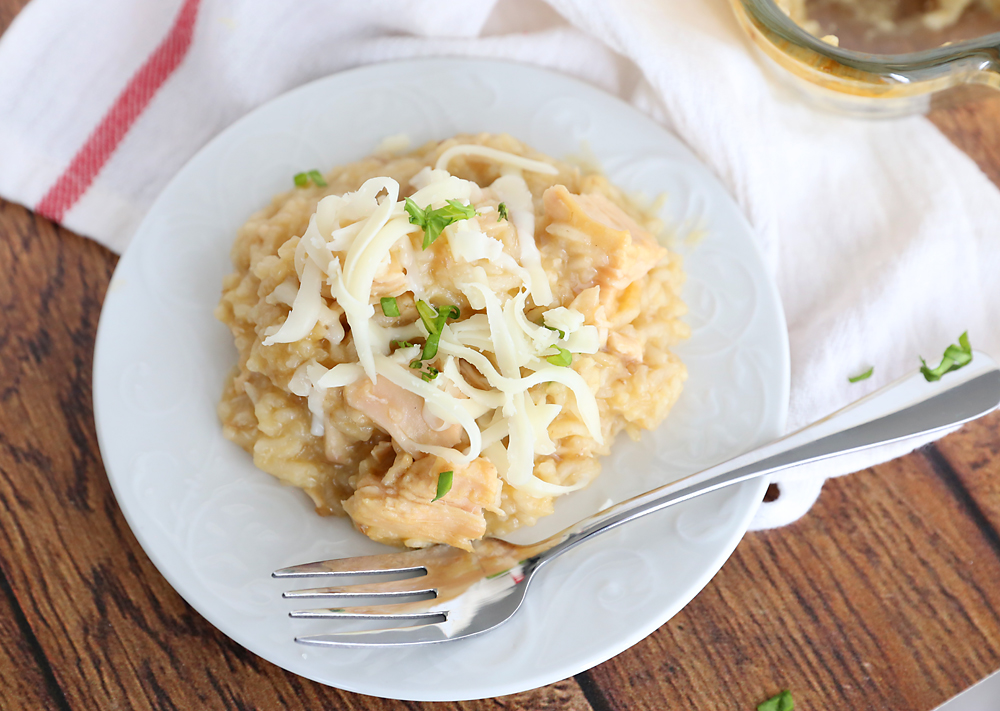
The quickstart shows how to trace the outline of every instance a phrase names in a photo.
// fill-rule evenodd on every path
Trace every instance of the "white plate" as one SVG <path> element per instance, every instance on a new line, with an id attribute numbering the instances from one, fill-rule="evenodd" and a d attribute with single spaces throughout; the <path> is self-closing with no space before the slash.
<path id="1" fill-rule="evenodd" d="M 739 453 L 782 432 L 788 399 L 787 333 L 776 290 L 764 270 L 747 223 L 723 188 L 677 139 L 621 101 L 574 80 L 530 67 L 497 62 L 435 59 L 376 65 L 328 77 L 288 93 L 251 113 L 214 139 L 173 179 L 150 210 L 117 268 L 102 312 L 95 357 L 94 400 L 101 449 L 118 502 L 141 545 L 174 588 L 215 626 L 254 653 L 297 674 L 354 692 L 414 700 L 456 700 L 509 694 L 551 683 L 599 664 L 644 638 L 682 608 L 713 576 L 738 543 L 761 499 L 765 481 L 752 482 L 664 511 L 572 551 L 543 571 L 514 619 L 480 638 L 418 648 L 386 650 L 326 649 L 296 645 L 292 637 L 331 629 L 333 621 L 291 620 L 280 594 L 290 583 L 271 580 L 271 571 L 294 563 L 385 550 L 354 531 L 346 520 L 317 517 L 305 495 L 256 470 L 245 453 L 222 437 L 214 409 L 226 374 L 236 357 L 228 330 L 212 317 L 236 228 L 303 170 L 328 168 L 364 157 L 386 136 L 406 132 L 416 144 L 462 132 L 506 132 L 555 157 L 574 155 L 587 145 L 616 183 L 631 191 L 668 195 L 663 215 L 682 232 L 704 228 L 704 236 L 684 249 L 688 279 L 684 294 L 694 335 L 678 351 L 691 371 L 684 393 L 664 427 L 635 444 L 622 438 L 595 485 L 560 502 L 555 515 L 521 537 L 539 538 L 599 508 Z"/>

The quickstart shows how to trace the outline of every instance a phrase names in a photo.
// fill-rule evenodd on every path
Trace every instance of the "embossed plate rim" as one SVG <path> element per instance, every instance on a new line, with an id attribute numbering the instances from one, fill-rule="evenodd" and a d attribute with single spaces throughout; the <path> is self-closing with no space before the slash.
<path id="1" fill-rule="evenodd" d="M 94 369 L 94 406 L 99 440 L 116 498 L 138 541 L 170 584 L 212 624 L 243 646 L 279 666 L 320 682 L 361 693 L 414 700 L 443 701 L 506 695 L 560 680 L 605 661 L 653 632 L 704 587 L 737 545 L 760 501 L 765 481 L 752 482 L 710 501 L 706 498 L 644 520 L 570 553 L 543 573 L 519 615 L 502 627 L 478 639 L 408 650 L 315 650 L 295 646 L 290 637 L 306 631 L 285 617 L 278 584 L 259 579 L 276 567 L 333 552 L 312 538 L 300 550 L 281 550 L 283 534 L 344 536 L 342 522 L 313 521 L 301 496 L 240 461 L 221 434 L 183 430 L 205 420 L 219 390 L 211 385 L 211 368 L 219 368 L 219 329 L 203 311 L 214 308 L 220 255 L 227 255 L 235 226 L 287 184 L 286 156 L 367 155 L 375 144 L 330 147 L 332 123 L 357 118 L 361 134 L 382 137 L 405 129 L 391 109 L 407 109 L 417 138 L 445 137 L 459 130 L 505 128 L 541 150 L 560 156 L 578 150 L 575 136 L 600 123 L 617 129 L 597 134 L 591 148 L 606 164 L 652 150 L 649 178 L 661 188 L 670 170 L 711 212 L 707 218 L 720 227 L 706 236 L 702 253 L 721 248 L 748 261 L 743 266 L 758 299 L 742 333 L 718 353 L 707 352 L 704 368 L 752 362 L 759 380 L 762 422 L 740 423 L 757 441 L 781 434 L 787 412 L 789 376 L 787 334 L 776 288 L 766 273 L 748 224 L 724 189 L 676 138 L 625 103 L 577 80 L 534 67 L 490 60 L 422 59 L 362 67 L 321 79 L 292 91 L 251 112 L 216 137 L 183 168 L 157 199 L 116 269 L 99 326 Z M 265 514 L 297 529 L 250 529 L 260 569 L 247 570 L 239 551 L 213 551 L 201 525 L 222 528 L 219 541 L 247 546 L 238 533 L 218 524 L 254 507 L 258 495 L 268 497 Z M 445 112 L 428 97 L 443 82 L 464 82 L 470 100 Z M 174 352 L 191 363 L 209 363 L 198 383 L 164 357 Z M 247 169 L 258 154 L 282 165 L 280 174 L 261 177 Z M 550 100 L 564 99 L 569 124 L 556 126 L 552 115 L 538 112 Z M 643 576 L 674 585 L 662 600 L 643 588 Z M 694 366 L 688 392 L 702 386 L 706 400 L 718 396 Z M 164 427 L 168 450 L 150 449 L 151 427 Z M 352 115 L 334 116 L 318 109 L 352 100 Z M 720 407 L 724 420 L 751 411 L 745 401 L 742 407 Z M 713 457 L 688 441 L 691 461 Z M 598 497 L 602 481 L 610 481 L 607 469 L 590 494 Z M 191 515 L 190 499 L 209 493 Z M 692 270 L 700 264 L 697 247 L 689 255 Z M 714 298 L 725 290 L 717 283 L 704 296 Z M 605 567 L 584 565 L 587 560 L 605 560 Z M 691 342 L 704 344 L 705 334 L 696 333 Z M 630 168 L 629 160 L 608 172 Z M 682 514 L 697 512 L 687 524 Z"/>

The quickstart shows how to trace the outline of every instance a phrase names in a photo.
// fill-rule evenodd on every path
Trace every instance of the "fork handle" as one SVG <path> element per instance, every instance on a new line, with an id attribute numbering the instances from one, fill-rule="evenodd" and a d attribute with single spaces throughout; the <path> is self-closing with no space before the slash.
<path id="1" fill-rule="evenodd" d="M 537 551 L 534 562 L 538 565 L 593 537 L 645 515 L 719 489 L 801 465 L 850 454 L 878 446 L 929 435 L 949 429 L 986 414 L 1000 405 L 1000 370 L 995 362 L 984 353 L 976 352 L 971 364 L 937 382 L 930 383 L 917 371 L 890 384 L 849 406 L 792 434 L 740 456 L 608 508 L 529 548 Z"/>

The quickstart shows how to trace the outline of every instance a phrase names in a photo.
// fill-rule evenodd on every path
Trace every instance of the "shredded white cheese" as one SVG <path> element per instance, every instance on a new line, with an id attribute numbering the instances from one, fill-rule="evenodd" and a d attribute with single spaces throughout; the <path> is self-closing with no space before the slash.
<path id="1" fill-rule="evenodd" d="M 365 373 L 362 367 L 354 363 L 340 363 L 327 371 L 315 383 L 317 387 L 327 388 L 342 387 L 352 384 L 363 377 Z"/>
<path id="2" fill-rule="evenodd" d="M 314 434 L 323 435 L 323 402 L 329 389 L 348 386 L 367 376 L 374 383 L 380 377 L 424 399 L 424 419 L 432 430 L 443 431 L 458 424 L 470 444 L 465 451 L 417 442 L 407 444 L 463 467 L 481 455 L 488 458 L 508 484 L 535 496 L 552 496 L 579 488 L 551 484 L 534 476 L 534 459 L 556 452 L 548 431 L 561 406 L 534 400 L 528 390 L 541 383 L 560 383 L 574 394 L 576 410 L 594 441 L 604 442 L 597 401 L 585 380 L 570 367 L 556 366 L 545 360 L 555 346 L 577 353 L 596 353 L 601 344 L 598 328 L 585 324 L 582 313 L 558 305 L 543 312 L 543 324 L 531 323 L 525 312 L 529 295 L 536 306 L 550 306 L 553 296 L 534 237 L 534 201 L 520 171 L 556 175 L 555 166 L 482 146 L 457 145 L 442 153 L 433 169 L 426 167 L 412 178 L 413 200 L 421 209 L 442 207 L 449 200 L 475 205 L 484 195 L 478 185 L 447 173 L 449 161 L 459 155 L 476 156 L 502 164 L 502 176 L 491 185 L 494 197 L 506 203 L 508 218 L 517 236 L 517 259 L 506 252 L 503 242 L 487 235 L 477 219 L 458 220 L 445 228 L 444 233 L 452 258 L 472 264 L 484 260 L 515 276 L 522 285 L 515 295 L 494 293 L 482 265 L 472 268 L 473 280 L 458 285 L 476 313 L 442 327 L 436 360 L 443 363 L 439 374 L 409 367 L 421 356 L 422 345 L 392 349 L 393 342 L 427 338 L 428 332 L 421 320 L 390 329 L 375 324 L 372 289 L 375 277 L 394 253 L 404 269 L 408 289 L 418 299 L 425 295 L 413 273 L 418 263 L 409 235 L 421 229 L 409 221 L 396 181 L 386 177 L 371 178 L 356 192 L 321 199 L 295 252 L 297 286 L 292 278 L 275 288 L 266 301 L 292 307 L 283 324 L 265 335 L 264 346 L 301 340 L 320 323 L 330 344 L 339 344 L 345 336 L 340 311 L 346 316 L 358 357 L 357 363 L 339 363 L 329 370 L 311 359 L 294 373 L 288 389 L 307 400 Z M 462 373 L 462 362 L 478 371 L 489 385 L 488 391 L 472 385 Z M 324 280 L 336 304 L 329 305 L 322 295 Z"/>
<path id="3" fill-rule="evenodd" d="M 311 259 L 304 266 L 299 289 L 294 299 L 290 313 L 281 327 L 276 332 L 264 338 L 263 345 L 268 346 L 278 343 L 291 343 L 301 340 L 309 334 L 318 321 L 323 300 L 320 291 L 322 273 L 318 266 Z"/>
<path id="4" fill-rule="evenodd" d="M 275 287 L 271 294 L 266 297 L 265 301 L 270 304 L 283 304 L 291 307 L 298 292 L 298 285 L 290 278 Z"/>
<path id="5" fill-rule="evenodd" d="M 518 238 L 519 260 L 530 276 L 526 283 L 533 300 L 537 306 L 548 306 L 553 298 L 547 275 L 542 266 L 540 253 L 534 238 L 535 225 L 533 199 L 525 181 L 521 176 L 514 173 L 500 176 L 491 186 L 500 201 L 506 203 L 509 219 L 515 229 Z"/>
<path id="6" fill-rule="evenodd" d="M 441 178 L 440 174 L 445 171 L 434 171 L 436 179 L 419 189 L 411 196 L 411 200 L 422 209 L 429 205 L 434 208 L 442 207 L 448 200 L 455 200 L 467 205 L 472 199 L 474 189 L 477 193 L 480 189 L 473 183 L 445 173 L 447 177 Z"/>
<path id="7" fill-rule="evenodd" d="M 567 334 L 571 334 L 581 327 L 584 323 L 585 318 L 583 314 L 578 311 L 570 309 L 561 306 L 556 308 L 547 310 L 543 314 L 543 321 L 546 326 L 560 330 Z"/>
<path id="8" fill-rule="evenodd" d="M 398 154 L 406 151 L 411 146 L 411 140 L 408 134 L 402 133 L 385 136 L 379 143 L 376 148 L 376 152 L 381 153 Z"/>
<path id="9" fill-rule="evenodd" d="M 435 165 L 435 170 L 446 170 L 451 159 L 457 156 L 466 155 L 473 155 L 486 158 L 497 162 L 533 172 L 550 175 L 558 175 L 558 169 L 551 164 L 530 159 L 507 152 L 480 145 L 460 144 L 448 149 L 439 157 Z"/>
<path id="10" fill-rule="evenodd" d="M 289 382 L 289 390 L 294 394 L 306 398 L 308 408 L 311 414 L 311 435 L 319 437 L 323 436 L 325 431 L 324 420 L 325 416 L 324 403 L 327 388 L 320 383 L 328 369 L 310 359 L 296 370 Z"/>

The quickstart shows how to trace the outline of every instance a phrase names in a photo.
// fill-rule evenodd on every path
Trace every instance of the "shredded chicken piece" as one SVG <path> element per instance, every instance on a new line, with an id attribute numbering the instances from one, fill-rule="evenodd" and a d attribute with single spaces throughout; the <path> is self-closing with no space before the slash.
<path id="1" fill-rule="evenodd" d="M 422 456 L 415 459 L 408 453 L 400 452 L 385 473 L 378 472 L 378 459 L 385 461 L 387 442 L 373 450 L 374 465 L 362 467 L 362 474 L 354 494 L 344 502 L 344 508 L 362 533 L 379 542 L 420 547 L 440 542 L 471 551 L 471 542 L 482 537 L 487 529 L 483 509 L 496 510 L 499 500 L 501 483 L 494 466 L 481 456 L 462 469 L 437 456 Z M 440 499 L 435 501 L 439 475 L 445 471 L 453 471 L 452 488 Z"/>
<path id="2" fill-rule="evenodd" d="M 588 253 L 596 246 L 603 257 L 602 262 L 591 265 L 595 273 L 591 281 L 581 285 L 583 289 L 594 285 L 621 291 L 648 273 L 667 253 L 652 236 L 616 205 L 599 193 L 573 195 L 562 185 L 556 185 L 544 191 L 543 202 L 546 212 L 552 221 L 546 228 L 547 233 L 566 239 L 569 249 L 578 235 L 586 242 Z"/>
<path id="3" fill-rule="evenodd" d="M 643 361 L 643 344 L 639 339 L 625 333 L 619 332 L 614 332 L 609 334 L 607 345 L 609 350 L 619 354 L 633 363 Z"/>
<path id="4" fill-rule="evenodd" d="M 424 416 L 425 401 L 418 395 L 402 388 L 380 376 L 374 386 L 368 378 L 360 380 L 346 387 L 344 391 L 345 400 L 349 406 L 361 412 L 387 433 L 406 451 L 415 456 L 421 454 L 415 443 L 445 447 L 455 447 L 462 440 L 462 428 L 458 425 L 449 425 L 439 430 L 433 427 Z"/>

